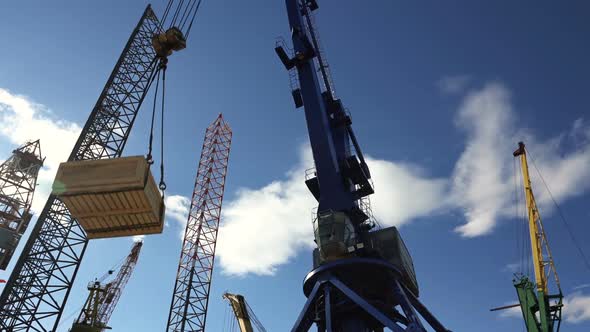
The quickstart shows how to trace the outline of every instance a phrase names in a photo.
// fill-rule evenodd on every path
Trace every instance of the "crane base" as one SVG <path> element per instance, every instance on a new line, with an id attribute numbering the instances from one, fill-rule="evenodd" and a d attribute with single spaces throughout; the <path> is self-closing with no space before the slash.
<path id="1" fill-rule="evenodd" d="M 382 331 L 386 327 L 395 332 L 410 331 L 423 332 L 427 331 L 419 318 L 418 313 L 437 332 L 449 332 L 400 281 L 401 275 L 396 267 L 381 259 L 356 257 L 331 262 L 324 264 L 310 272 L 304 280 L 303 290 L 308 299 L 297 320 L 291 332 L 301 332 L 308 331 L 315 322 L 318 327 L 318 331 L 330 332 L 335 331 Z"/>

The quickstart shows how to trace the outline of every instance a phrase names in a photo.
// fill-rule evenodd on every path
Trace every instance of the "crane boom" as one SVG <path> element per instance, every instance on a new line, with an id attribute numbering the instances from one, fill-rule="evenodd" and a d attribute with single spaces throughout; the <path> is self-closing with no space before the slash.
<path id="1" fill-rule="evenodd" d="M 525 195 L 526 205 L 535 279 L 534 283 L 526 276 L 519 276 L 514 281 L 523 315 L 528 332 L 546 332 L 559 331 L 561 320 L 561 312 L 563 304 L 563 297 L 553 259 L 533 192 L 529 172 L 527 155 L 524 143 L 518 142 L 518 148 L 512 155 L 520 158 Z M 553 295 L 549 295 L 549 276 L 553 276 L 557 292 Z M 549 300 L 556 300 L 555 304 L 551 305 Z"/>
<path id="2" fill-rule="evenodd" d="M 232 308 L 233 313 L 238 323 L 241 332 L 252 332 L 256 331 L 261 332 L 266 332 L 266 330 L 244 298 L 244 296 L 237 294 L 226 293 L 223 294 L 223 298 L 227 300 Z"/>
<path id="3" fill-rule="evenodd" d="M 286 0 L 286 4 L 293 46 L 292 57 L 279 43 L 275 50 L 282 63 L 299 84 L 292 92 L 296 107 L 303 106 L 315 167 L 311 175 L 305 181 L 308 188 L 318 202 L 317 212 L 314 217 L 314 236 L 318 247 L 314 251 L 314 270 L 309 273 L 304 282 L 304 292 L 308 299 L 293 328 L 293 332 L 308 331 L 315 321 L 320 331 L 383 331 L 384 327 L 397 331 L 426 331 L 417 312 L 437 331 L 447 331 L 417 298 L 418 286 L 411 257 L 395 227 L 371 231 L 375 225 L 363 201 L 374 192 L 370 172 L 351 125 L 352 121 L 340 99 L 336 98 L 326 58 L 321 49 L 312 13 L 319 8 L 317 0 Z"/>
<path id="4" fill-rule="evenodd" d="M 205 330 L 210 287 L 213 273 L 217 237 L 221 215 L 221 211 L 232 137 L 232 131 L 220 113 L 215 120 L 206 130 L 196 177 L 188 218 L 181 250 L 179 263 L 169 313 L 166 331 L 173 332 L 196 331 L 201 332 Z"/>
<path id="5" fill-rule="evenodd" d="M 86 249 L 88 240 L 84 231 L 65 206 L 57 197 L 51 195 L 33 228 L 32 232 L 14 269 L 0 297 L 0 330 L 55 331 Z M 156 69 L 155 52 L 151 44 L 152 36 L 160 29 L 160 23 L 149 5 L 131 35 L 91 113 L 67 161 L 94 159 L 115 158 L 121 156 L 137 114 L 147 92 Z"/>
<path id="6" fill-rule="evenodd" d="M 236 294 L 225 293 L 223 296 L 224 299 L 228 300 L 236 318 L 238 320 L 238 324 L 241 332 L 254 332 L 252 325 L 245 302 L 244 296 Z"/>
<path id="7" fill-rule="evenodd" d="M 162 91 L 164 91 L 165 73 L 169 55 L 184 48 L 195 17 L 202 0 L 175 1 L 169 0 L 161 21 L 157 18 L 150 5 L 148 5 L 124 48 L 67 161 L 116 158 L 121 156 L 139 110 L 152 83 L 162 73 Z M 64 204 L 54 195 L 50 195 L 0 297 L 0 330 L 55 331 L 58 325 L 88 243 L 86 233 Z M 160 189 L 166 188 L 162 177 Z M 162 173 L 164 168 L 162 163 L 160 168 Z"/>
<path id="8" fill-rule="evenodd" d="M 93 282 L 89 284 L 89 295 L 79 316 L 72 326 L 71 332 L 77 332 L 94 331 L 99 332 L 109 328 L 107 325 L 124 289 L 130 278 L 137 263 L 138 259 L 143 242 L 136 242 L 113 280 L 105 284 L 98 281 Z"/>

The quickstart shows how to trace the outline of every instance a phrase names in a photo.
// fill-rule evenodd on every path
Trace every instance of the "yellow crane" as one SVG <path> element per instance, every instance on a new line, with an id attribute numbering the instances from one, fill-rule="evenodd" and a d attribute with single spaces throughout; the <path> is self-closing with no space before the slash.
<path id="1" fill-rule="evenodd" d="M 534 282 L 530 280 L 528 276 L 517 276 L 514 281 L 523 315 L 528 332 L 548 332 L 559 331 L 561 320 L 561 313 L 563 305 L 563 297 L 553 259 L 533 192 L 529 172 L 526 149 L 523 142 L 518 142 L 518 148 L 512 155 L 520 160 L 523 178 L 529 230 L 535 278 Z M 550 291 L 549 284 L 550 280 L 554 282 L 554 288 Z"/>
<path id="2" fill-rule="evenodd" d="M 223 294 L 223 298 L 228 301 L 233 311 L 235 317 L 237 321 L 241 332 L 253 332 L 255 331 L 266 332 L 265 328 L 262 325 L 250 307 L 245 300 L 244 296 L 237 294 L 226 293 Z M 256 325 L 256 330 L 252 327 Z"/>

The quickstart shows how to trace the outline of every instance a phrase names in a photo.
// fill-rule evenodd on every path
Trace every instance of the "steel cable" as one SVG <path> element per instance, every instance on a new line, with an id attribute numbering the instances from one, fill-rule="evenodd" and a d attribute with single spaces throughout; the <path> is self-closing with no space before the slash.
<path id="1" fill-rule="evenodd" d="M 546 189 L 550 197 L 558 212 L 558 214 L 566 229 L 574 245 L 577 249 L 579 254 L 589 272 L 590 270 L 590 263 L 587 257 L 581 247 L 575 236 L 560 207 L 553 195 L 540 171 L 537 167 L 533 157 L 527 149 L 526 153 L 529 155 L 533 165 L 540 178 Z"/>

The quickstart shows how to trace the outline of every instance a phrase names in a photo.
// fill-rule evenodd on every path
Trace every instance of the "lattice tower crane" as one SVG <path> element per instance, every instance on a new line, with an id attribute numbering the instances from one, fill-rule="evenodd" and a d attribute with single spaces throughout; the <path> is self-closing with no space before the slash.
<path id="1" fill-rule="evenodd" d="M 26 143 L 13 151 L 12 155 L 0 165 L 0 270 L 5 270 L 11 259 L 16 248 L 32 217 L 31 207 L 37 182 L 38 173 L 43 165 L 44 159 L 41 154 L 40 144 L 39 140 Z"/>
<path id="2" fill-rule="evenodd" d="M 131 34 L 70 155 L 67 161 L 113 158 L 121 156 L 140 107 L 152 83 L 161 79 L 164 91 L 165 71 L 169 54 L 184 47 L 202 0 L 169 1 L 160 20 L 149 5 Z M 57 327 L 88 243 L 88 239 L 83 229 L 56 195 L 50 195 L 41 213 L 0 297 L 0 330 L 15 331 L 55 331 Z"/>
<path id="3" fill-rule="evenodd" d="M 306 179 L 306 184 L 319 204 L 314 219 L 314 229 L 315 241 L 318 247 L 314 252 L 314 268 L 304 280 L 303 290 L 308 299 L 293 328 L 293 332 L 308 331 L 315 322 L 319 331 L 341 331 L 345 332 L 368 331 L 381 331 L 385 328 L 395 331 L 427 331 L 418 314 L 437 332 L 448 331 L 427 309 L 418 299 L 418 286 L 411 258 L 395 226 L 376 230 L 363 201 L 374 192 L 370 172 L 351 126 L 352 120 L 335 94 L 326 59 L 322 51 L 312 13 L 319 8 L 316 0 L 286 0 L 287 9 L 293 45 L 292 52 L 279 42 L 275 49 L 280 59 L 289 72 L 293 89 L 292 94 L 297 108 L 303 106 L 315 167 Z"/>
<path id="4" fill-rule="evenodd" d="M 527 153 L 524 143 L 519 142 L 517 150 L 513 153 L 514 157 L 520 158 L 525 195 L 527 213 L 535 279 L 534 281 L 525 275 L 517 276 L 514 281 L 522 312 L 528 332 L 548 332 L 559 331 L 561 322 L 561 316 L 563 304 L 563 297 L 559 280 L 547 238 L 533 192 L 528 166 Z"/>
<path id="5" fill-rule="evenodd" d="M 213 272 L 216 246 L 228 164 L 232 137 L 232 130 L 223 118 L 221 113 L 206 130 L 189 211 L 188 220 L 182 245 L 178 269 L 171 302 L 166 331 L 173 332 L 198 331 L 205 331 L 209 296 Z"/>
<path id="6" fill-rule="evenodd" d="M 138 259 L 143 244 L 140 240 L 139 242 L 135 242 L 130 252 L 119 269 L 116 276 L 112 281 L 105 283 L 101 280 L 94 281 L 88 285 L 89 295 L 78 317 L 71 328 L 70 332 L 100 332 L 110 328 L 108 325 L 109 320 L 121 296 L 124 289 L 130 278 L 137 263 Z M 115 273 L 111 269 L 108 274 Z"/>

